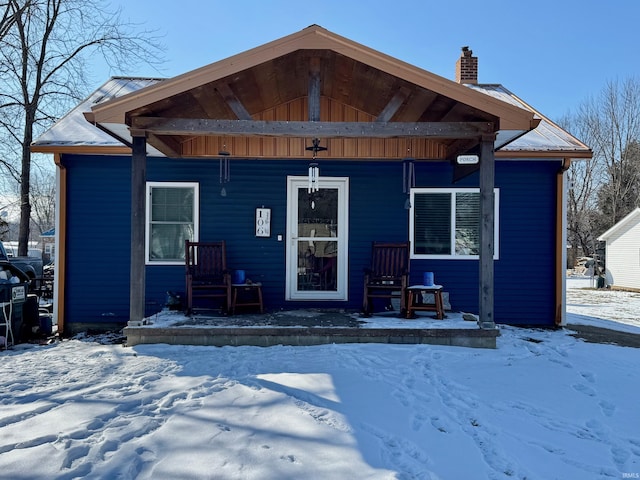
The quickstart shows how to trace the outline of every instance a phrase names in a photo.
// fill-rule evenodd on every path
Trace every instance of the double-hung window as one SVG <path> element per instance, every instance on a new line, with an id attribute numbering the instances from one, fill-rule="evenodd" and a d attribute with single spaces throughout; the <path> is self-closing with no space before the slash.
<path id="1" fill-rule="evenodd" d="M 416 188 L 411 191 L 410 235 L 411 241 L 411 257 L 417 259 L 475 259 L 479 258 L 480 244 L 480 198 L 479 189 L 464 188 L 460 189 Z M 494 258 L 498 259 L 499 219 L 499 189 L 494 190 L 495 205 L 494 218 Z"/>
<path id="2" fill-rule="evenodd" d="M 184 264 L 185 252 L 185 240 L 197 240 L 198 236 L 199 200 L 199 191 L 198 184 L 194 182 L 147 182 L 146 202 L 146 244 L 145 251 L 147 264 Z"/>

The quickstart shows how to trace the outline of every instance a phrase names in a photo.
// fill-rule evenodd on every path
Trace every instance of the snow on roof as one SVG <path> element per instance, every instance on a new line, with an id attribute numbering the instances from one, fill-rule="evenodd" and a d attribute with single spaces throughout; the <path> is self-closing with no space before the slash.
<path id="1" fill-rule="evenodd" d="M 553 151 L 555 152 L 560 151 L 573 152 L 577 151 L 588 152 L 589 148 L 577 139 L 530 106 L 500 84 L 483 84 L 477 85 L 467 84 L 468 87 L 532 112 L 541 119 L 540 123 L 536 128 L 498 150 L 508 152 L 525 151 L 538 152 Z"/>
<path id="2" fill-rule="evenodd" d="M 93 105 L 133 92 L 162 81 L 162 79 L 154 78 L 138 78 L 112 77 L 76 107 L 69 112 L 35 140 L 32 145 L 43 147 L 56 147 L 71 146 L 78 147 L 97 146 L 101 147 L 110 146 L 123 147 L 122 143 L 85 120 L 84 112 L 90 112 Z"/>
<path id="3" fill-rule="evenodd" d="M 124 146 L 117 139 L 109 135 L 87 121 L 83 114 L 90 111 L 93 105 L 134 92 L 148 86 L 153 85 L 163 80 L 158 78 L 139 78 L 113 77 L 36 139 L 32 145 L 38 147 L 119 147 Z M 589 152 L 588 147 L 564 130 L 549 120 L 501 85 L 469 85 L 467 87 L 486 94 L 505 102 L 533 112 L 542 119 L 538 127 L 500 149 L 506 152 Z M 163 155 L 148 145 L 150 155 Z"/>

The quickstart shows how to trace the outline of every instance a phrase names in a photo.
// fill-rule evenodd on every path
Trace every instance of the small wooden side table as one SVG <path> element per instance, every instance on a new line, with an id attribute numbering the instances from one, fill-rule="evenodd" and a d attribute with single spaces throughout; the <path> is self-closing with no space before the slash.
<path id="1" fill-rule="evenodd" d="M 407 288 L 407 303 L 406 318 L 413 318 L 414 312 L 417 311 L 436 311 L 436 319 L 442 319 L 445 317 L 444 312 L 444 306 L 442 294 L 443 285 L 433 285 L 429 286 L 421 285 L 415 285 Z M 424 298 L 422 294 L 433 294 L 434 298 L 434 303 L 424 303 Z"/>
<path id="2" fill-rule="evenodd" d="M 242 284 L 232 284 L 232 301 L 230 311 L 231 315 L 235 314 L 236 307 L 259 307 L 260 313 L 264 313 L 263 298 L 262 294 L 261 283 L 251 283 L 249 284 L 246 283 Z"/>

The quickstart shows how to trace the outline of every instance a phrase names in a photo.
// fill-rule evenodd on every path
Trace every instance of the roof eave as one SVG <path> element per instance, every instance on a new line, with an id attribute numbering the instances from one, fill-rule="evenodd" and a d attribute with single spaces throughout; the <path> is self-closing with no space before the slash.
<path id="1" fill-rule="evenodd" d="M 125 123 L 125 117 L 128 112 L 171 96 L 250 68 L 259 64 L 302 49 L 321 49 L 332 50 L 400 78 L 500 118 L 499 129 L 504 130 L 531 130 L 537 125 L 536 120 L 531 112 L 475 91 L 455 82 L 404 62 L 338 35 L 316 25 L 312 26 L 290 35 L 167 80 L 121 97 L 92 106 L 93 123 Z"/>
<path id="2" fill-rule="evenodd" d="M 579 160 L 590 159 L 592 155 L 591 151 L 573 150 L 569 151 L 565 150 L 526 150 L 499 150 L 495 152 L 495 157 L 498 158 L 561 158 L 567 158 Z"/>
<path id="3" fill-rule="evenodd" d="M 629 224 L 636 220 L 637 217 L 640 221 L 640 208 L 636 208 L 626 216 L 614 225 L 604 233 L 598 237 L 598 241 L 605 241 L 619 230 L 625 227 Z"/>

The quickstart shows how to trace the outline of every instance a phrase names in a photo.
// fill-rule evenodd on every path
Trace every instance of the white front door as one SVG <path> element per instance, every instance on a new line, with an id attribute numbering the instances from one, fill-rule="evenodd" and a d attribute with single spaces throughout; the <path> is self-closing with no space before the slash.
<path id="1" fill-rule="evenodd" d="M 320 177 L 318 192 L 308 193 L 308 177 L 287 177 L 287 221 L 286 300 L 348 300 L 347 284 L 348 206 L 348 177 Z"/>

